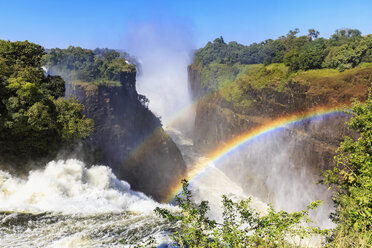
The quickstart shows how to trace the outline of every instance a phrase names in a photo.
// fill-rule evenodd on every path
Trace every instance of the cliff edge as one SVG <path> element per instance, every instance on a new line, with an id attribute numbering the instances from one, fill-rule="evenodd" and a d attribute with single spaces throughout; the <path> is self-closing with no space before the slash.
<path id="1" fill-rule="evenodd" d="M 98 85 L 79 81 L 69 82 L 67 86 L 67 92 L 85 106 L 85 113 L 87 117 L 93 119 L 95 124 L 94 131 L 90 138 L 89 143 L 94 154 L 93 163 L 102 163 L 111 167 L 117 177 L 130 183 L 133 189 L 143 192 L 161 201 L 166 194 L 169 186 L 179 182 L 185 173 L 186 167 L 180 152 L 175 144 L 162 128 L 160 121 L 147 107 L 147 99 L 135 91 L 135 72 L 122 72 L 120 78 L 121 85 Z"/>

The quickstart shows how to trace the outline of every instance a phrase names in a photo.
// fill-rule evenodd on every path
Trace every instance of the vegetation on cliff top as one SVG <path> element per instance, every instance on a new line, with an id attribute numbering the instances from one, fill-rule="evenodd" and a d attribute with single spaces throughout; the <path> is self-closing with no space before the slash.
<path id="1" fill-rule="evenodd" d="M 95 84 L 102 84 L 114 86 L 121 86 L 120 80 L 123 73 L 135 73 L 135 65 L 129 63 L 119 52 L 111 49 L 95 49 L 94 51 L 77 47 L 70 46 L 66 49 L 61 49 L 57 48 L 49 50 L 48 54 L 44 58 L 44 64 L 52 74 L 56 74 L 61 75 L 68 80 L 73 81 L 89 82 Z"/>
<path id="2" fill-rule="evenodd" d="M 86 118 L 82 113 L 84 107 L 74 99 L 63 100 L 65 89 L 65 83 L 60 76 L 46 76 L 41 66 L 42 62 L 42 58 L 45 54 L 44 49 L 39 45 L 27 41 L 21 42 L 13 42 L 0 40 L 0 152 L 0 156 L 10 161 L 15 158 L 18 160 L 26 161 L 54 155 L 63 144 L 71 144 L 74 140 L 88 137 L 93 128 L 93 124 L 92 120 Z"/>
<path id="3" fill-rule="evenodd" d="M 355 29 L 344 29 L 338 30 L 328 39 L 318 38 L 319 32 L 309 28 L 308 35 L 296 37 L 300 30 L 296 29 L 290 30 L 286 36 L 282 36 L 275 40 L 269 39 L 259 43 L 254 43 L 248 46 L 242 45 L 234 41 L 226 44 L 222 37 L 216 39 L 212 42 L 208 42 L 206 46 L 200 49 L 196 52 L 195 59 L 196 64 L 200 64 L 206 66 L 214 62 L 221 64 L 234 64 L 239 63 L 244 65 L 249 64 L 262 64 L 283 63 L 288 66 L 291 71 L 327 68 L 342 70 L 353 68 L 362 62 L 372 62 L 372 35 L 362 36 L 360 31 Z"/>
<path id="4" fill-rule="evenodd" d="M 298 30 L 290 31 L 287 35 L 274 40 L 267 40 L 258 44 L 256 43 L 246 46 L 233 42 L 226 44 L 222 37 L 217 39 L 213 43 L 209 42 L 205 47 L 198 50 L 195 55 L 194 63 L 190 68 L 197 69 L 201 74 L 201 85 L 207 93 L 216 92 L 228 102 L 237 113 L 243 109 L 247 110 L 255 102 L 259 104 L 263 98 L 261 92 L 269 89 L 272 94 L 277 95 L 287 89 L 289 84 L 297 84 L 307 89 L 306 94 L 318 95 L 323 94 L 331 101 L 337 102 L 344 94 L 353 97 L 366 97 L 366 90 L 372 80 L 372 56 L 372 35 L 362 36 L 358 30 L 344 29 L 335 32 L 329 39 L 317 38 L 319 34 L 316 30 L 309 30 L 309 35 L 297 37 Z"/>

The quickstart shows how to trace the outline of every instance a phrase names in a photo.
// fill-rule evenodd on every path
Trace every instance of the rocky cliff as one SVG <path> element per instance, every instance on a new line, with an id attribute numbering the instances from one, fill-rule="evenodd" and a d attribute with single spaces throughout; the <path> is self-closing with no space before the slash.
<path id="1" fill-rule="evenodd" d="M 179 182 L 184 174 L 186 167 L 180 152 L 175 144 L 163 130 L 160 121 L 147 107 L 147 98 L 136 93 L 135 84 L 135 72 L 122 72 L 120 76 L 121 86 L 109 85 L 99 85 L 82 82 L 69 82 L 67 88 L 68 96 L 75 96 L 85 107 L 85 115 L 94 120 L 95 126 L 94 131 L 90 138 L 90 146 L 94 155 L 93 162 L 109 165 L 118 177 L 129 182 L 134 190 L 138 190 L 152 196 L 158 200 L 162 200 L 167 193 L 169 186 Z"/>
<path id="2" fill-rule="evenodd" d="M 200 66 L 194 64 L 188 67 L 190 86 L 194 99 L 198 101 L 196 109 L 194 137 L 194 145 L 205 152 L 211 151 L 234 137 L 244 132 L 278 117 L 304 112 L 319 107 L 333 107 L 351 104 L 352 97 L 363 101 L 367 98 L 368 89 L 372 81 L 372 67 L 355 69 L 341 73 L 333 72 L 326 75 L 324 71 L 315 71 L 295 74 L 289 77 L 278 77 L 271 72 L 269 67 L 262 66 L 255 74 L 243 75 L 238 79 L 220 88 L 210 87 L 214 80 L 218 81 L 218 76 L 206 78 Z M 345 135 L 354 135 L 343 125 L 349 116 L 345 114 L 328 118 L 314 126 L 309 122 L 305 122 L 292 130 L 286 130 L 283 142 L 288 143 L 295 140 L 295 147 L 291 147 L 293 154 L 290 159 L 297 164 L 310 164 L 315 170 L 329 168 L 335 150 Z"/>

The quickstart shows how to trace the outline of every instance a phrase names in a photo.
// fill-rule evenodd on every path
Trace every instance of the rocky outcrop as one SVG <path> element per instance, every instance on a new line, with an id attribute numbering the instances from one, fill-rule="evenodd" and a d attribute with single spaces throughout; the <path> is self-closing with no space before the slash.
<path id="1" fill-rule="evenodd" d="M 94 120 L 94 131 L 90 138 L 89 144 L 93 155 L 93 162 L 109 165 L 118 178 L 128 181 L 134 190 L 141 191 L 160 201 L 166 196 L 169 186 L 178 183 L 184 175 L 186 167 L 180 152 L 175 144 L 163 130 L 160 121 L 147 107 L 147 98 L 136 93 L 135 84 L 135 73 L 121 73 L 121 86 L 97 85 L 79 82 L 68 82 L 67 91 L 70 96 L 76 97 L 85 107 L 85 115 Z"/>
<path id="2" fill-rule="evenodd" d="M 194 145 L 199 149 L 207 153 L 221 146 L 225 142 L 245 132 L 279 117 L 305 112 L 311 109 L 324 106 L 331 107 L 340 106 L 344 104 L 349 104 L 353 97 L 363 101 L 367 98 L 368 87 L 372 80 L 371 69 L 358 71 L 357 79 L 351 79 L 351 84 L 328 81 L 323 78 L 308 78 L 306 82 L 301 81 L 295 77 L 291 78 L 280 90 L 274 87 L 267 86 L 260 88 L 255 88 L 248 84 L 244 84 L 240 89 L 246 98 L 251 100 L 250 106 L 243 108 L 232 104 L 219 95 L 218 91 L 209 91 L 203 86 L 201 72 L 192 64 L 188 69 L 190 86 L 194 99 L 198 99 L 196 110 L 194 134 Z M 283 143 L 288 143 L 297 144 L 292 148 L 293 154 L 290 159 L 295 163 L 311 165 L 315 170 L 329 168 L 337 147 L 346 135 L 355 135 L 343 124 L 348 120 L 349 116 L 345 114 L 339 114 L 313 125 L 309 122 L 303 122 L 292 130 L 288 130 L 283 139 Z M 346 82 L 347 78 L 339 78 Z"/>

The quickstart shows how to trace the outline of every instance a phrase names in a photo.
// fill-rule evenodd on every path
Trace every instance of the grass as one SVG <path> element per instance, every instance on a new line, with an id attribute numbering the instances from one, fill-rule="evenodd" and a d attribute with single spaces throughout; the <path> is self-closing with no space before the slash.
<path id="1" fill-rule="evenodd" d="M 372 230 L 365 228 L 361 231 L 363 232 L 353 231 L 345 233 L 342 229 L 337 231 L 335 235 L 333 240 L 332 241 L 329 245 L 329 247 L 334 248 L 368 248 L 372 246 Z"/>
<path id="2" fill-rule="evenodd" d="M 365 68 L 372 67 L 372 62 L 364 62 L 360 64 L 355 68 Z"/>
<path id="3" fill-rule="evenodd" d="M 201 73 L 202 71 L 202 84 L 207 87 L 211 90 L 216 90 L 225 86 L 233 82 L 237 76 L 241 71 L 244 67 L 243 65 L 239 64 L 230 65 L 226 64 L 221 64 L 214 62 L 205 67 L 203 67 Z"/>
<path id="4" fill-rule="evenodd" d="M 315 70 L 301 71 L 294 73 L 289 73 L 288 67 L 283 64 L 272 64 L 265 66 L 262 64 L 244 65 L 238 64 L 231 65 L 227 64 L 220 64 L 215 62 L 205 67 L 201 68 L 202 76 L 202 85 L 213 92 L 218 91 L 220 95 L 237 109 L 242 109 L 249 108 L 254 100 L 255 102 L 253 91 L 265 88 L 271 88 L 278 92 L 282 92 L 289 80 L 302 84 L 310 85 L 307 95 L 323 95 L 335 103 L 339 101 L 344 101 L 347 105 L 352 97 L 361 98 L 365 97 L 367 88 L 371 86 L 372 80 L 372 63 L 363 63 L 355 68 L 341 72 L 335 69 L 319 69 Z"/>
<path id="5" fill-rule="evenodd" d="M 244 108 L 248 108 L 251 104 L 253 99 L 247 97 L 247 92 L 251 90 L 251 88 L 256 89 L 261 89 L 265 87 L 269 87 L 277 89 L 280 92 L 287 81 L 288 76 L 288 68 L 282 64 L 272 64 L 268 66 L 265 66 L 261 64 L 255 64 L 253 65 L 246 65 L 244 66 L 240 65 L 240 70 L 233 80 L 227 83 L 222 84 L 218 84 L 218 90 L 221 96 L 226 100 L 232 103 L 235 107 L 240 109 Z"/>
<path id="6" fill-rule="evenodd" d="M 350 98 L 366 98 L 367 90 L 371 85 L 372 81 L 372 64 L 365 64 L 360 67 L 355 68 L 341 72 L 336 70 L 328 69 L 312 70 L 298 73 L 292 76 L 293 79 L 297 81 L 303 81 L 309 83 L 310 87 L 308 94 L 313 95 L 323 95 L 327 97 L 327 99 L 332 99 L 335 101 L 345 101 L 345 103 L 350 102 Z"/>

